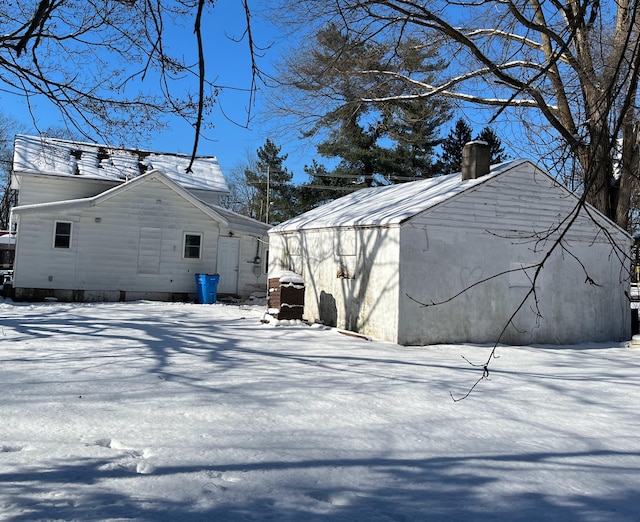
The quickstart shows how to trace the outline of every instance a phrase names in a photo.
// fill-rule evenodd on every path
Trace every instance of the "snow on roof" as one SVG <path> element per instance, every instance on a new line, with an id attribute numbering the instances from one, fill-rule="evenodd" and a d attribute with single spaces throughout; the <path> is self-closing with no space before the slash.
<path id="1" fill-rule="evenodd" d="M 273 228 L 271 232 L 291 231 L 332 227 L 379 226 L 400 224 L 407 219 L 481 183 L 493 178 L 499 174 L 526 162 L 526 160 L 518 160 L 491 166 L 490 173 L 477 179 L 463 180 L 460 173 L 440 176 L 417 181 L 387 186 L 364 189 L 349 194 L 291 219 Z"/>
<path id="2" fill-rule="evenodd" d="M 185 172 L 190 160 L 190 155 L 186 155 L 109 147 L 110 146 L 70 141 L 53 138 L 17 135 L 15 139 L 13 170 L 18 174 L 26 174 L 82 177 L 91 179 L 121 182 L 135 178 L 148 171 L 158 169 L 184 188 L 228 193 L 229 190 L 216 157 L 196 157 L 190 173 Z"/>

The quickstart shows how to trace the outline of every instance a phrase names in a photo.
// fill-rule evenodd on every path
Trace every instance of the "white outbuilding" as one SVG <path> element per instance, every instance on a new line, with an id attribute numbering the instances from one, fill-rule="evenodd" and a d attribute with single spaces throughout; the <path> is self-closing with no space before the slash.
<path id="1" fill-rule="evenodd" d="M 12 209 L 11 224 L 16 240 L 13 280 L 13 291 L 17 299 L 54 298 L 71 301 L 104 301 L 145 299 L 166 300 L 194 300 L 197 295 L 197 274 L 218 274 L 217 294 L 245 297 L 264 291 L 266 284 L 267 225 L 220 207 L 221 198 L 229 193 L 216 157 L 197 157 L 187 172 L 191 159 L 188 155 L 158 153 L 31 136 L 16 136 L 11 186 L 19 191 L 18 205 Z"/>
<path id="2" fill-rule="evenodd" d="M 631 317 L 628 297 L 631 236 L 592 207 L 579 204 L 579 199 L 530 160 L 518 160 L 488 167 L 482 142 L 466 147 L 464 172 L 402 184 L 360 190 L 278 225 L 269 231 L 270 251 L 269 271 L 290 270 L 301 275 L 305 285 L 304 318 L 402 345 L 469 342 L 523 344 L 569 344 L 587 341 L 628 340 L 631 335 Z"/>

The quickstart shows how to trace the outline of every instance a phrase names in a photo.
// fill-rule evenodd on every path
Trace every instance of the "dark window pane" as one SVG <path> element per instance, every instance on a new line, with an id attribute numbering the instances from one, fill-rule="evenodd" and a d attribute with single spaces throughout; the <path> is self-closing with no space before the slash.
<path id="1" fill-rule="evenodd" d="M 185 239 L 184 258 L 200 258 L 201 235 L 185 234 Z"/>
<path id="2" fill-rule="evenodd" d="M 71 223 L 65 222 L 56 222 L 56 229 L 54 243 L 54 248 L 70 248 L 71 232 Z"/>

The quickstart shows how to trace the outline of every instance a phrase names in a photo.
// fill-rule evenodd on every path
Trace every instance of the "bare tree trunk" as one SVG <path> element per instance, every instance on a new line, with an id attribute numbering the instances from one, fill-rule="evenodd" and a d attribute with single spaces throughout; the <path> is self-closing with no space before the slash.
<path id="1" fill-rule="evenodd" d="M 611 219 L 615 219 L 615 208 L 617 198 L 613 195 L 617 192 L 617 188 L 613 183 L 613 160 L 611 152 L 611 141 L 608 130 L 601 125 L 592 125 L 590 131 L 590 144 L 582 147 L 578 150 L 578 159 L 583 169 L 584 183 L 584 189 L 586 193 L 586 201 Z"/>
<path id="2" fill-rule="evenodd" d="M 631 201 L 634 193 L 638 192 L 638 164 L 640 160 L 638 137 L 638 124 L 632 121 L 630 121 L 623 126 L 623 136 L 619 166 L 619 183 L 617 203 L 615 210 L 616 214 L 614 219 L 618 225 L 628 230 L 630 227 L 630 219 Z"/>
<path id="3" fill-rule="evenodd" d="M 447 68 L 437 81 L 430 83 L 404 71 L 375 69 L 353 71 L 353 75 L 386 77 L 407 82 L 414 93 L 400 96 L 405 99 L 439 97 L 496 109 L 498 116 L 507 108 L 535 110 L 534 120 L 544 119 L 564 143 L 565 149 L 580 166 L 587 201 L 624 228 L 628 225 L 628 211 L 637 172 L 636 138 L 630 126 L 634 125 L 640 63 L 640 27 L 637 2 L 630 0 L 544 2 L 540 0 L 471 2 L 465 5 L 465 15 L 448 0 L 417 2 L 406 0 L 310 0 L 304 3 L 305 9 L 314 9 L 314 15 L 341 24 L 360 38 L 377 39 L 383 34 L 398 38 L 419 34 L 426 42 L 439 37 L 447 53 Z M 385 103 L 394 97 L 373 94 L 364 101 Z M 622 149 L 617 145 L 622 137 Z"/>

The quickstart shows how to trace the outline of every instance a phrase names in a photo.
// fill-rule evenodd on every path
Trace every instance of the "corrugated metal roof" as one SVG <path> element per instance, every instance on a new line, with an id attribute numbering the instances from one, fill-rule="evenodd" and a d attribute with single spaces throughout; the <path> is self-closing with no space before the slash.
<path id="1" fill-rule="evenodd" d="M 411 182 L 387 186 L 359 190 L 293 218 L 273 228 L 270 232 L 279 232 L 332 227 L 383 226 L 400 224 L 407 219 L 475 186 L 495 177 L 499 174 L 523 164 L 529 160 L 518 160 L 492 166 L 489 174 L 477 179 L 463 181 L 460 173 L 447 175 Z"/>
<path id="2" fill-rule="evenodd" d="M 53 138 L 17 135 L 15 139 L 13 169 L 15 173 L 72 177 L 121 182 L 133 179 L 147 172 L 155 169 L 159 170 L 184 188 L 228 193 L 229 190 L 216 157 L 197 157 L 190 173 L 185 172 L 191 157 L 186 155 L 118 148 L 95 144 L 70 141 Z"/>

